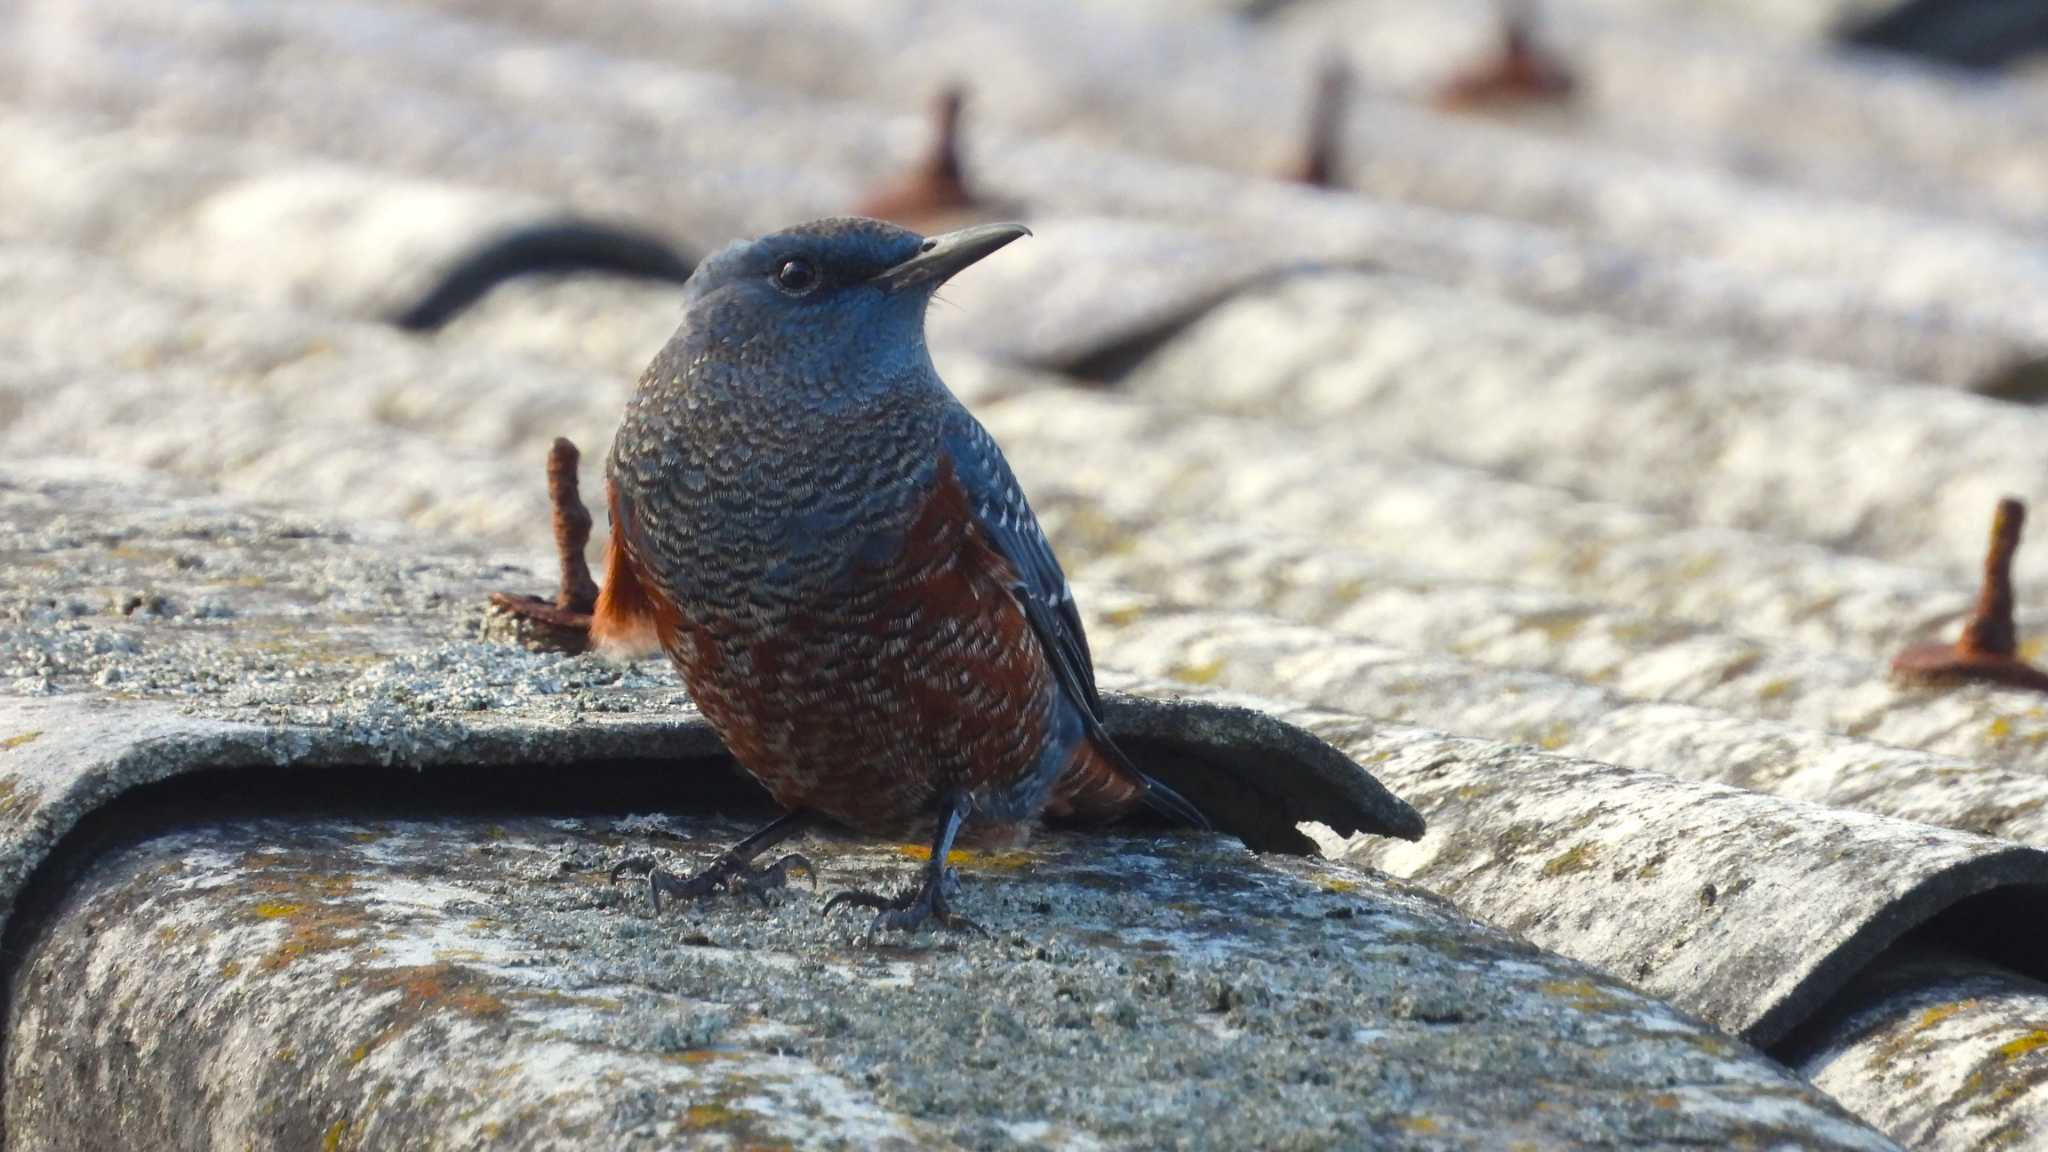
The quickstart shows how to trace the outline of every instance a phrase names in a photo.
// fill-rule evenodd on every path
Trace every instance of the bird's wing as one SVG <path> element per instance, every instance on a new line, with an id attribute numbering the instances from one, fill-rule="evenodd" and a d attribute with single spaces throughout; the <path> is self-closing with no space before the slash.
<path id="1" fill-rule="evenodd" d="M 966 490 L 978 528 L 1017 573 L 1012 589 L 1048 656 L 1062 690 L 1080 711 L 1088 736 L 1119 771 L 1144 785 L 1147 806 L 1198 827 L 1209 827 L 1207 819 L 1192 804 L 1138 768 L 1107 734 L 1101 722 L 1102 709 L 1086 635 L 1070 586 L 1038 522 L 998 445 L 973 416 L 960 408 L 945 430 L 944 448 L 959 482 Z"/>

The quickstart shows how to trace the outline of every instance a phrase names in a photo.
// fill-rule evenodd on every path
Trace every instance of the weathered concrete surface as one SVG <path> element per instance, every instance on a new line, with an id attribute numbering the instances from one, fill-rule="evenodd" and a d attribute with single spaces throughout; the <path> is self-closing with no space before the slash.
<path id="1" fill-rule="evenodd" d="M 2048 476 L 2040 466 L 2048 412 L 1961 394 L 1946 394 L 1818 364 L 1754 359 L 1725 344 L 1682 340 L 1592 317 L 1558 317 L 1397 277 L 1350 274 L 1296 279 L 1237 296 L 1158 349 L 1121 387 L 1148 399 L 1343 430 L 1358 446 L 1443 459 L 1605 500 L 1622 500 L 1697 524 L 1718 524 L 1908 563 L 1947 563 L 1961 573 L 1979 562 L 1991 508 L 2006 494 L 2048 507 Z M 2028 579 L 2048 581 L 2048 547 L 2022 559 Z M 1542 412 L 1542 419 L 1503 419 L 1518 411 Z"/>
<path id="2" fill-rule="evenodd" d="M 0 108 L 0 127 L 13 146 L 0 160 L 0 234 L 21 243 L 8 268 L 60 307 L 84 296 L 74 278 L 122 270 L 143 283 L 121 285 L 124 300 L 204 293 L 214 315 L 234 312 L 214 299 L 375 319 L 410 301 L 469 248 L 511 228 L 568 214 L 588 199 L 571 186 L 552 199 L 476 184 L 467 170 L 436 179 L 294 155 L 242 141 L 136 129 L 110 130 L 92 118 L 62 118 Z M 1033 363 L 1074 363 L 1196 314 L 1238 288 L 1308 262 L 1317 245 L 1272 243 L 1184 226 L 1030 212 L 1040 234 L 1006 261 L 977 270 L 972 306 L 934 312 L 933 339 Z M 530 333 L 513 324 L 484 324 L 491 339 L 466 341 L 486 363 L 511 348 L 607 370 L 607 382 L 631 382 L 680 318 L 675 286 L 620 288 L 569 302 L 576 314 Z M 713 249 L 749 227 L 768 228 L 805 216 L 849 211 L 854 201 L 820 200 L 818 166 L 795 140 L 780 166 L 739 188 L 720 170 L 696 171 L 661 187 L 662 196 L 688 196 L 687 206 L 636 201 L 681 248 Z M 100 269 L 68 250 L 60 262 L 53 241 L 106 254 Z M 629 216 L 624 203 L 604 201 L 593 210 Z M 31 322 L 62 331 L 62 311 Z M 534 294 L 531 281 L 506 290 Z"/>
<path id="3" fill-rule="evenodd" d="M 1913 1147 L 2032 1148 L 2048 1136 L 2048 1001 L 2048 986 L 1992 965 L 1967 963 L 1951 955 L 1907 949 L 1860 980 L 1849 1000 L 1854 1007 L 1827 1017 L 1805 1033 L 1797 1050 L 1796 1065 L 1839 1100 Z"/>
<path id="4" fill-rule="evenodd" d="M 862 188 L 921 146 L 926 126 L 911 117 L 880 117 L 849 105 L 807 103 L 719 77 L 609 56 L 410 9 L 135 3 L 72 9 L 29 25 L 0 96 L 74 112 L 98 112 L 211 135 L 240 133 L 293 147 L 315 139 L 323 153 L 419 174 L 453 174 L 571 200 L 581 210 L 658 221 L 694 238 L 744 234 L 852 204 Z M 990 132 L 978 169 L 992 195 L 1039 212 L 1150 217 L 1252 237 L 1295 260 L 1371 261 L 1556 307 L 1582 308 L 1930 379 L 1969 380 L 2041 351 L 2033 322 L 1984 313 L 1956 300 L 1910 309 L 1875 299 L 1855 280 L 1802 276 L 1742 277 L 1709 260 L 1663 258 L 1534 226 L 1309 190 L 1103 150 L 1083 143 Z M 143 85 L 117 62 L 144 50 L 193 83 Z M 380 66 L 373 75 L 347 65 L 373 52 Z"/>
<path id="5" fill-rule="evenodd" d="M 49 920 L 17 982 L 8 1131 L 21 1147 L 322 1137 L 377 1147 L 424 1130 L 475 1132 L 538 1147 L 559 1134 L 654 1138 L 690 1122 L 786 1137 L 801 1115 L 856 1143 L 895 1131 L 980 1146 L 1039 1140 L 1033 1121 L 1063 1122 L 1110 1144 L 1151 1145 L 1159 1123 L 1185 1130 L 1186 1107 L 1134 1108 L 1165 1079 L 1232 1078 L 1234 1093 L 1201 1093 L 1234 1113 L 1196 1129 L 1226 1148 L 1261 1128 L 1399 1147 L 1477 1147 L 1507 1123 L 1538 1145 L 1791 1140 L 1823 1147 L 1884 1147 L 1772 1066 L 1644 998 L 1463 920 L 1426 897 L 1329 864 L 1254 862 L 1224 841 L 1045 837 L 1012 882 L 1002 859 L 968 867 L 971 890 L 994 903 L 995 945 L 922 944 L 939 968 L 904 970 L 793 904 L 761 923 L 732 905 L 649 928 L 588 876 L 566 892 L 538 879 L 559 869 L 552 825 L 495 834 L 487 821 L 442 820 L 387 841 L 374 827 L 296 823 L 172 831 L 108 863 Z M 214 805 L 295 787 L 329 795 L 351 769 L 379 780 L 373 795 L 402 809 L 407 797 L 376 764 L 420 769 L 421 802 L 446 795 L 453 773 L 474 772 L 480 787 L 520 764 L 580 766 L 556 784 L 528 773 L 525 795 L 592 796 L 606 765 L 683 761 L 678 800 L 713 785 L 714 746 L 662 669 L 547 656 L 469 640 L 488 569 L 458 554 L 434 558 L 391 532 L 354 538 L 135 480 L 13 474 L 0 569 L 20 610 L 0 639 L 19 696 L 5 700 L 8 893 L 91 811 L 150 804 L 117 796 L 199 767 L 255 773 L 210 794 Z M 1054 1079 L 1065 1040 L 1046 1048 L 1032 1013 L 1103 1005 L 1119 1028 L 1160 1027 L 1156 1041 L 1091 1040 L 1088 1090 Z M 1140 749 L 1203 739 L 1159 709 L 1124 703 L 1111 716 Z M 740 1051 L 703 1064 L 670 1058 L 692 1019 Z M 1132 974 L 1163 963 L 1178 997 L 1164 1010 L 1130 992 Z M 819 853 L 839 880 L 898 854 L 849 847 Z M 1007 1096 L 971 1088 L 929 1045 L 1004 1083 Z M 689 852 L 706 856 L 738 828 L 697 826 Z M 617 839 L 583 843 L 576 872 L 597 872 Z M 79 1067 L 78 1035 L 125 1035 Z M 990 1035 L 904 1023 L 985 1018 Z M 818 997 L 816 979 L 847 979 L 850 1000 Z M 1207 1006 L 1222 1006 L 1220 1025 L 1183 1037 Z M 517 1066 L 549 1070 L 549 1089 L 527 1089 Z M 1330 917 L 1323 900 L 1382 900 Z M 761 952 L 789 958 L 735 978 Z M 1371 1063 L 1344 1062 L 1363 1041 Z"/>
<path id="6" fill-rule="evenodd" d="M 2031 144 L 2048 121 L 2043 102 L 2019 87 L 1956 82 L 1955 76 L 1893 59 L 1815 49 L 1813 42 L 1773 43 L 1701 15 L 1701 4 L 1686 3 L 1680 16 L 1663 0 L 1652 11 L 1640 0 L 1570 0 L 1543 6 L 1544 40 L 1562 50 L 1585 78 L 1569 115 L 1554 118 L 1545 129 L 1590 138 L 1652 156 L 1699 161 L 1781 183 L 1947 215 L 2003 219 L 2024 228 L 2039 227 L 2048 201 L 2048 163 Z M 1275 33 L 1315 46 L 1341 42 L 1365 85 L 1418 99 L 1449 72 L 1482 53 L 1496 34 L 1497 8 L 1486 0 L 1449 0 L 1420 6 L 1399 0 L 1330 0 L 1283 5 L 1275 16 Z M 1792 12 L 1806 30 L 1830 25 L 1849 7 L 1874 7 L 1882 0 L 1714 0 L 1717 7 Z"/>
<path id="7" fill-rule="evenodd" d="M 1939 696 L 1926 692 L 1896 695 L 1862 669 L 1863 709 L 1875 709 L 1874 697 L 1889 697 L 1896 719 L 1851 727 L 1863 736 L 1843 736 L 1822 726 L 1749 718 L 1738 708 L 1671 703 L 1629 695 L 1626 684 L 1430 654 L 1429 647 L 1354 638 L 1348 621 L 1326 630 L 1248 613 L 1189 607 L 1190 603 L 1230 604 L 1229 594 L 1171 602 L 1115 593 L 1086 562 L 1078 568 L 1093 635 L 1129 670 L 1168 681 L 1259 693 L 1402 723 L 1414 724 L 1837 807 L 1850 808 L 2048 847 L 2048 779 L 2028 757 L 2013 763 L 1928 753 L 1882 741 L 1903 737 L 1948 744 L 1951 730 L 1976 731 L 1978 722 L 1953 718 L 1992 692 Z M 1701 642 L 1688 665 L 1683 650 L 1660 655 L 1675 698 L 1690 695 L 1684 688 L 1714 683 L 1730 662 L 1723 644 Z M 1792 676 L 1758 680 L 1766 696 L 1829 692 L 1825 676 L 1813 687 Z M 1458 592 L 1442 588 L 1409 611 L 1423 616 Z M 1572 615 L 1530 618 L 1530 631 L 1567 627 Z M 1513 628 L 1519 618 L 1510 610 L 1496 623 Z"/>
<path id="8" fill-rule="evenodd" d="M 2001 841 L 1645 772 L 1424 732 L 1377 729 L 1359 740 L 1360 722 L 1341 718 L 1311 725 L 1411 800 L 1430 823 L 1430 834 L 1411 847 L 1360 843 L 1346 856 L 1419 882 L 1470 912 L 1651 990 L 1760 1045 L 1771 1046 L 1804 1021 L 1902 935 L 1971 899 L 2002 889 L 2030 902 L 2048 875 L 2048 854 Z M 2038 949 L 2026 947 L 2026 963 L 2038 965 Z M 2043 910 L 2028 903 L 2023 915 L 2038 918 Z"/>
<path id="9" fill-rule="evenodd" d="M 103 1146 L 552 1147 L 1312 1147 L 1434 1148 L 1893 1147 L 1752 1051 L 1631 990 L 1481 927 L 1405 887 L 1338 864 L 1250 857 L 1223 840 L 1047 835 L 1025 851 L 962 859 L 963 899 L 993 927 L 992 940 L 933 938 L 879 948 L 859 942 L 859 921 L 819 917 L 821 898 L 799 888 L 766 909 L 721 900 L 650 922 L 635 890 L 607 886 L 601 873 L 653 827 L 672 829 L 681 860 L 705 860 L 744 826 L 712 820 L 239 818 L 165 832 L 102 858 L 34 934 L 16 972 L 6 1101 L 12 1146 L 30 1150 Z M 888 847 L 810 843 L 826 884 L 894 884 L 915 862 Z"/>
<path id="10" fill-rule="evenodd" d="M 1619 504 L 1581 500 L 1551 488 L 1512 482 L 1479 471 L 1357 449 L 1339 428 L 1302 429 L 1068 392 L 1021 395 L 986 408 L 982 415 L 1028 483 L 1058 483 L 1093 494 L 1117 522 L 1226 518 L 1320 538 L 1358 553 L 1435 570 L 1447 576 L 1558 589 L 1589 601 L 1626 605 L 1636 613 L 1880 661 L 1908 637 L 1928 637 L 1955 623 L 1968 606 L 1974 581 L 1865 559 L 1758 534 L 1700 526 Z M 2021 589 L 2022 603 L 2041 604 L 2045 588 Z"/>
<path id="11" fill-rule="evenodd" d="M 1242 20 L 1153 15 L 1050 3 L 860 3 L 808 0 L 769 13 L 730 5 L 627 0 L 597 10 L 560 0 L 435 0 L 436 5 L 478 20 L 601 47 L 608 52 L 736 74 L 817 95 L 913 107 L 960 72 L 959 60 L 1001 57 L 1004 66 L 976 70 L 973 120 L 1218 167 L 1264 172 L 1291 160 L 1302 146 L 1309 92 L 1331 44 L 1302 35 L 1271 34 Z M 1660 257 L 1701 257 L 1755 278 L 1813 276 L 1853 282 L 1872 300 L 1912 309 L 1997 309 L 2048 324 L 2048 314 L 2031 296 L 2039 283 L 2038 251 L 2007 229 L 1942 213 L 1889 210 L 1867 200 L 1804 195 L 1725 163 L 1695 163 L 1588 145 L 1566 133 L 1513 132 L 1474 118 L 1446 117 L 1409 101 L 1354 99 L 1347 104 L 1336 154 L 1337 184 L 1368 196 L 1479 216 L 1524 220 Z"/>

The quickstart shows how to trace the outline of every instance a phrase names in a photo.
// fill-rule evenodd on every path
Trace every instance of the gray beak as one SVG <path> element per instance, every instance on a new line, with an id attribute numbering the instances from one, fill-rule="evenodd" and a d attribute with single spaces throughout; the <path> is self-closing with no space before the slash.
<path id="1" fill-rule="evenodd" d="M 974 226 L 925 239 L 916 255 L 877 274 L 872 281 L 884 291 L 892 293 L 922 286 L 935 288 L 959 272 L 1013 241 L 1031 233 L 1021 224 L 1004 223 Z"/>

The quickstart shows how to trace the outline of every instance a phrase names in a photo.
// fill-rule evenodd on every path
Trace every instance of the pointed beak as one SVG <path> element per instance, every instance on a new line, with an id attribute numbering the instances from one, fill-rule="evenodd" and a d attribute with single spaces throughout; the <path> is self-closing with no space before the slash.
<path id="1" fill-rule="evenodd" d="M 923 241 L 917 254 L 877 274 L 872 280 L 886 292 L 893 293 L 917 287 L 935 288 L 959 272 L 1015 240 L 1031 233 L 1023 225 L 1006 223 L 975 226 L 928 238 Z"/>

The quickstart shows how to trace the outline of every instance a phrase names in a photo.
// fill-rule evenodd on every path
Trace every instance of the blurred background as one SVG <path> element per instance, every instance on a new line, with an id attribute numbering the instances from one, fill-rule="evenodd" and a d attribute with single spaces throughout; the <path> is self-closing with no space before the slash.
<path id="1" fill-rule="evenodd" d="M 675 282 L 719 244 L 809 217 L 859 211 L 931 231 L 979 218 L 1027 219 L 1039 237 L 957 284 L 933 324 L 958 389 L 983 398 L 1061 386 L 1299 426 L 1375 451 L 1454 463 L 1696 523 L 1738 528 L 1958 574 L 1969 573 L 1993 499 L 2048 488 L 2034 402 L 2048 393 L 2042 221 L 2048 218 L 2048 75 L 2033 52 L 2048 36 L 2048 5 L 1982 2 L 1336 0 L 1136 4 L 422 0 L 377 4 L 154 0 L 15 0 L 2 18 L 0 194 L 8 451 L 108 457 L 346 516 L 389 518 L 522 553 L 545 545 L 537 459 L 558 432 L 600 454 L 633 379 L 677 321 Z"/>

